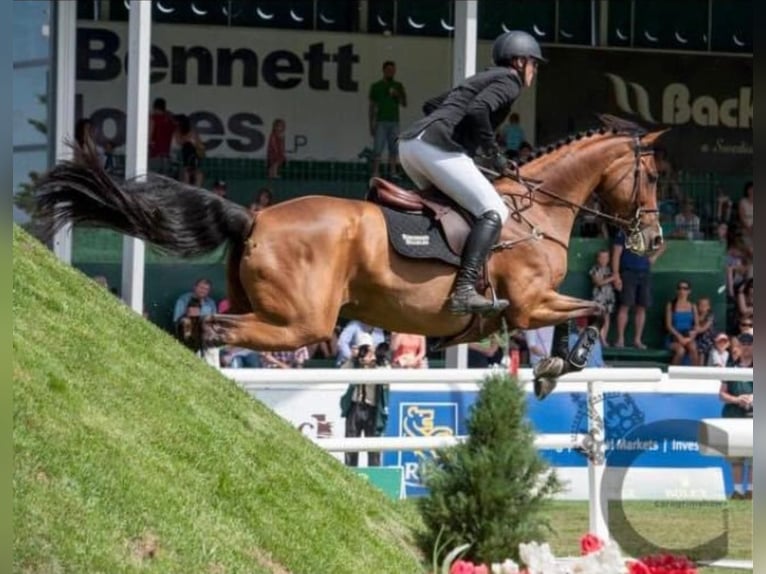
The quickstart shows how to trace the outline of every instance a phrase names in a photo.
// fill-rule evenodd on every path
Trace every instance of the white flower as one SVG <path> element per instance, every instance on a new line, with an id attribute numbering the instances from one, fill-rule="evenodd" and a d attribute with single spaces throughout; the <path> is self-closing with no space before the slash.
<path id="1" fill-rule="evenodd" d="M 518 565 L 514 561 L 510 559 L 506 559 L 503 563 L 496 563 L 492 564 L 491 569 L 491 574 L 518 574 L 520 570 Z"/>
<path id="2" fill-rule="evenodd" d="M 530 574 L 560 574 L 562 571 L 557 564 L 555 556 L 552 553 L 549 544 L 545 543 L 541 545 L 534 541 L 527 544 L 523 543 L 519 545 L 519 553 L 521 558 L 526 565 Z"/>

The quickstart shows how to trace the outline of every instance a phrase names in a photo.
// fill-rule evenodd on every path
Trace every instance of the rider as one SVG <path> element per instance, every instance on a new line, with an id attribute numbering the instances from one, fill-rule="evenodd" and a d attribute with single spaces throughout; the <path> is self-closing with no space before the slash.
<path id="1" fill-rule="evenodd" d="M 500 173 L 509 167 L 509 160 L 495 141 L 495 130 L 507 117 L 522 88 L 531 85 L 536 75 L 538 62 L 544 61 L 539 44 L 529 33 L 511 30 L 495 39 L 492 51 L 493 66 L 468 78 L 445 94 L 426 102 L 423 109 L 428 115 L 415 122 L 400 134 L 399 151 L 401 165 L 410 178 L 421 190 L 434 185 L 476 218 L 463 250 L 461 265 L 450 300 L 450 311 L 456 314 L 483 313 L 502 310 L 509 305 L 507 300 L 491 301 L 477 292 L 475 286 L 481 269 L 509 214 L 507 207 L 490 182 L 475 165 L 473 160 Z"/>

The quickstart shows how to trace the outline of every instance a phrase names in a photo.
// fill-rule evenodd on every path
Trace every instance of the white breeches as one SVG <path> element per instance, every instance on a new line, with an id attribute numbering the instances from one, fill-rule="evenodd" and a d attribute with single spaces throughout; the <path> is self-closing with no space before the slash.
<path id="1" fill-rule="evenodd" d="M 509 215 L 508 209 L 502 199 L 488 179 L 480 172 L 471 158 L 464 153 L 444 151 L 418 138 L 399 141 L 399 157 L 402 167 L 418 188 L 423 189 L 433 185 L 477 218 L 491 210 L 497 211 L 504 223 Z"/>

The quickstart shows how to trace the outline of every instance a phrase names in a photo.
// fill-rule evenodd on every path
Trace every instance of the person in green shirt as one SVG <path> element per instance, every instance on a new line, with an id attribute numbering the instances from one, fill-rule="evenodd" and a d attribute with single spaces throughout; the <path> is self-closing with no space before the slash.
<path id="1" fill-rule="evenodd" d="M 746 418 L 753 417 L 754 391 L 753 381 L 722 381 L 719 392 L 719 396 L 723 404 L 721 416 L 725 418 Z M 734 490 L 730 498 L 737 499 L 752 499 L 752 458 L 730 458 Z M 737 338 L 740 344 L 740 356 L 736 359 L 730 358 L 727 362 L 728 367 L 753 367 L 753 335 L 748 333 L 742 333 Z M 745 463 L 748 463 L 749 469 L 747 480 L 747 491 L 744 482 L 744 471 Z"/>
<path id="2" fill-rule="evenodd" d="M 370 85 L 369 98 L 369 121 L 370 133 L 373 139 L 372 177 L 379 177 L 379 168 L 381 155 L 384 147 L 387 147 L 390 170 L 390 177 L 397 177 L 396 167 L 398 158 L 397 147 L 397 139 L 399 132 L 399 108 L 407 105 L 406 93 L 403 84 L 395 80 L 396 64 L 392 61 L 385 61 L 382 66 L 383 78 Z"/>

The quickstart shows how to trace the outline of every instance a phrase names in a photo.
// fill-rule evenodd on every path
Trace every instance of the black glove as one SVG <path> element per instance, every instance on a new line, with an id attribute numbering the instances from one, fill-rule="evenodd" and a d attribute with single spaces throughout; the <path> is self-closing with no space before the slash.
<path id="1" fill-rule="evenodd" d="M 501 174 L 505 173 L 507 169 L 513 169 L 512 162 L 508 159 L 506 155 L 499 150 L 494 150 L 490 152 L 477 157 L 477 163 L 484 167 L 495 171 Z"/>

